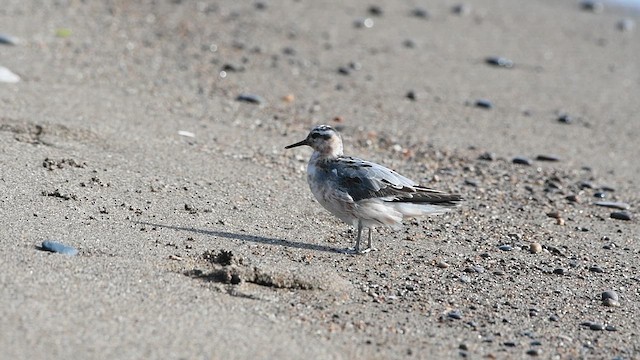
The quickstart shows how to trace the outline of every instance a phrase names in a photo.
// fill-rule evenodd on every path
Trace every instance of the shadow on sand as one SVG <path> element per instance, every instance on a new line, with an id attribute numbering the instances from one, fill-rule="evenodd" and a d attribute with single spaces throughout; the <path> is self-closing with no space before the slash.
<path id="1" fill-rule="evenodd" d="M 221 231 L 208 230 L 159 224 L 139 221 L 134 221 L 135 223 L 150 226 L 171 229 L 178 231 L 187 231 L 211 236 L 228 238 L 262 244 L 288 247 L 302 249 L 338 253 L 344 253 L 344 249 L 328 246 L 291 241 L 277 238 L 271 238 L 247 234 L 243 234 Z"/>

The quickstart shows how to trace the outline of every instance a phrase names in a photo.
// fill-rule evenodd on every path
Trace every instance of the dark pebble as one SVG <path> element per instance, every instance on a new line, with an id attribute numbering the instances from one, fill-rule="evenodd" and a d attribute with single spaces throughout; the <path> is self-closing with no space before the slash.
<path id="1" fill-rule="evenodd" d="M 376 5 L 373 5 L 368 8 L 368 12 L 370 15 L 377 16 L 382 16 L 384 12 L 383 12 L 382 8 Z"/>
<path id="2" fill-rule="evenodd" d="M 542 354 L 542 350 L 540 349 L 531 349 L 527 351 L 526 354 L 532 356 L 538 356 Z"/>
<path id="3" fill-rule="evenodd" d="M 607 290 L 609 291 L 605 291 L 601 294 L 601 298 L 603 301 L 607 299 L 610 299 L 618 301 L 619 300 L 619 296 L 616 291 L 611 290 Z"/>
<path id="4" fill-rule="evenodd" d="M 73 247 L 57 242 L 53 241 L 44 241 L 41 245 L 41 250 L 58 253 L 73 256 L 77 255 L 78 250 Z"/>
<path id="5" fill-rule="evenodd" d="M 406 95 L 404 96 L 410 100 L 415 101 L 417 100 L 417 96 L 415 92 L 416 91 L 410 90 L 412 91 L 408 91 Z"/>
<path id="6" fill-rule="evenodd" d="M 599 13 L 603 11 L 604 7 L 604 6 L 603 2 L 594 0 L 585 0 L 580 3 L 580 5 L 583 10 L 588 11 L 595 13 Z"/>
<path id="7" fill-rule="evenodd" d="M 512 68 L 514 65 L 513 61 L 507 58 L 501 57 L 492 56 L 485 59 L 485 62 L 490 65 L 496 66 L 497 67 L 508 68 Z"/>
<path id="8" fill-rule="evenodd" d="M 237 101 L 250 103 L 253 104 L 260 104 L 264 102 L 264 100 L 261 96 L 254 94 L 247 93 L 243 93 L 239 95 L 238 95 L 236 99 Z"/>
<path id="9" fill-rule="evenodd" d="M 422 8 L 416 8 L 411 11 L 411 15 L 415 16 L 416 17 L 427 19 L 431 16 L 430 15 L 428 11 Z"/>
<path id="10" fill-rule="evenodd" d="M 407 39 L 402 42 L 403 46 L 407 48 L 415 48 L 416 46 L 416 42 L 410 39 Z"/>
<path id="11" fill-rule="evenodd" d="M 559 275 L 563 275 L 567 274 L 567 270 L 564 268 L 557 268 L 553 270 L 553 273 Z"/>
<path id="12" fill-rule="evenodd" d="M 549 317 L 549 321 L 556 322 L 558 322 L 560 320 L 558 316 L 556 315 L 552 315 Z"/>
<path id="13" fill-rule="evenodd" d="M 579 197 L 578 199 L 577 195 L 573 194 L 571 195 L 567 195 L 565 199 L 570 202 L 579 202 Z"/>
<path id="14" fill-rule="evenodd" d="M 512 246 L 506 244 L 504 245 L 500 245 L 498 248 L 503 251 L 509 251 L 513 250 Z"/>
<path id="15" fill-rule="evenodd" d="M 607 192 L 615 192 L 615 188 L 611 187 L 612 186 L 602 185 L 604 186 L 600 186 L 600 190 Z"/>
<path id="16" fill-rule="evenodd" d="M 462 16 L 463 15 L 468 15 L 471 11 L 471 6 L 466 4 L 457 4 L 452 7 L 452 11 L 454 14 Z"/>
<path id="17" fill-rule="evenodd" d="M 606 193 L 604 192 L 599 192 L 601 191 L 594 193 L 593 196 L 597 198 L 604 198 L 606 197 Z"/>
<path id="18" fill-rule="evenodd" d="M 221 70 L 227 72 L 241 72 L 245 71 L 245 70 L 244 66 L 239 65 L 229 64 L 227 63 L 222 66 Z"/>
<path id="19" fill-rule="evenodd" d="M 617 328 L 616 327 L 611 325 L 607 325 L 605 328 L 606 331 L 617 331 Z"/>
<path id="20" fill-rule="evenodd" d="M 452 310 L 454 311 L 450 311 L 447 315 L 448 318 L 454 319 L 458 320 L 462 318 L 462 313 L 458 310 Z"/>
<path id="21" fill-rule="evenodd" d="M 541 346 L 542 344 L 542 342 L 538 340 L 534 340 L 530 342 L 530 345 L 533 346 Z"/>
<path id="22" fill-rule="evenodd" d="M 582 181 L 578 183 L 578 186 L 581 190 L 586 189 L 592 189 L 596 187 L 590 182 L 586 181 Z"/>
<path id="23" fill-rule="evenodd" d="M 557 118 L 558 122 L 565 124 L 570 124 L 573 122 L 573 118 L 570 115 L 566 114 L 562 114 Z"/>
<path id="24" fill-rule="evenodd" d="M 635 23 L 634 19 L 626 18 L 621 20 L 617 23 L 617 28 L 621 31 L 630 31 L 634 29 L 635 27 Z"/>
<path id="25" fill-rule="evenodd" d="M 601 331 L 605 329 L 605 326 L 602 324 L 596 323 L 592 323 L 589 325 L 589 329 L 592 330 L 597 331 Z"/>
<path id="26" fill-rule="evenodd" d="M 589 267 L 589 271 L 597 273 L 604 273 L 604 270 L 600 267 L 596 265 Z"/>
<path id="27" fill-rule="evenodd" d="M 512 341 L 506 341 L 508 342 L 504 342 L 503 344 L 508 347 L 516 347 L 516 343 Z"/>
<path id="28" fill-rule="evenodd" d="M 458 348 L 461 350 L 467 351 L 468 349 L 469 351 L 468 345 L 464 343 L 461 343 Z"/>
<path id="29" fill-rule="evenodd" d="M 490 100 L 484 99 L 478 99 L 477 101 L 476 99 L 475 106 L 477 107 L 487 109 L 491 109 L 493 108 L 493 104 Z"/>
<path id="30" fill-rule="evenodd" d="M 620 302 L 617 300 L 612 299 L 610 298 L 606 298 L 608 299 L 604 299 L 602 302 L 603 305 L 609 307 L 620 307 Z"/>
<path id="31" fill-rule="evenodd" d="M 489 152 L 484 152 L 477 158 L 480 160 L 490 161 L 494 161 L 496 158 L 496 157 L 495 153 Z"/>
<path id="32" fill-rule="evenodd" d="M 558 156 L 554 155 L 553 155 L 539 154 L 541 155 L 537 155 L 536 160 L 541 161 L 557 162 L 561 160 L 560 159 Z"/>
<path id="33" fill-rule="evenodd" d="M 17 45 L 19 42 L 20 41 L 16 38 L 8 34 L 2 33 L 0 33 L 0 44 L 9 45 Z"/>
<path id="34" fill-rule="evenodd" d="M 344 75 L 349 75 L 351 73 L 351 69 L 350 69 L 347 67 L 341 66 L 343 67 L 339 67 L 337 71 L 338 71 L 339 74 Z"/>
<path id="35" fill-rule="evenodd" d="M 610 215 L 611 218 L 614 219 L 620 220 L 624 220 L 628 221 L 632 219 L 631 213 L 624 211 L 620 212 L 612 212 Z"/>
<path id="36" fill-rule="evenodd" d="M 512 160 L 513 163 L 516 164 L 528 165 L 529 167 L 533 163 L 531 159 L 524 157 L 517 156 L 519 157 L 514 157 Z"/>
<path id="37" fill-rule="evenodd" d="M 474 179 L 465 179 L 464 183 L 467 185 L 474 187 L 478 187 L 478 181 Z"/>

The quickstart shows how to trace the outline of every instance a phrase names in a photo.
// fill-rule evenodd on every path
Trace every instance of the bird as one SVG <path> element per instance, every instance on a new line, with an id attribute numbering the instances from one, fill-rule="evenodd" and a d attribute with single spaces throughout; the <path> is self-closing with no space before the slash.
<path id="1" fill-rule="evenodd" d="M 464 199 L 461 195 L 449 193 L 425 187 L 393 170 L 376 163 L 349 156 L 343 154 L 343 142 L 340 133 L 328 125 L 316 125 L 309 133 L 305 139 L 284 148 L 289 149 L 301 146 L 308 146 L 314 149 L 307 166 L 307 181 L 311 191 L 319 203 L 333 215 L 358 229 L 354 247 L 347 250 L 359 254 L 363 254 L 372 250 L 372 229 L 381 226 L 397 229 L 401 227 L 403 219 L 429 215 L 445 213 L 460 205 Z M 360 248 L 363 229 L 368 229 L 367 248 Z"/>

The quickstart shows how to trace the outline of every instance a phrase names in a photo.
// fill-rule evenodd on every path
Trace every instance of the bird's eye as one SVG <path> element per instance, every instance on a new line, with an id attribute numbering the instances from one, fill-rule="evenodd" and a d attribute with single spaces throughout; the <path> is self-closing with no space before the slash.
<path id="1" fill-rule="evenodd" d="M 317 133 L 312 133 L 311 136 L 311 138 L 315 139 L 319 137 L 320 137 L 320 133 L 315 132 Z"/>

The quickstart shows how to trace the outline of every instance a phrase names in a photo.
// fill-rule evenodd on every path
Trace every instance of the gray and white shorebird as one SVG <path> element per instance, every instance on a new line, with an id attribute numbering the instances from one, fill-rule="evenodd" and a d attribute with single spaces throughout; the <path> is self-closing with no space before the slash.
<path id="1" fill-rule="evenodd" d="M 304 140 L 285 147 L 287 149 L 305 145 L 314 149 L 307 167 L 307 180 L 311 190 L 318 202 L 331 213 L 343 221 L 356 227 L 358 231 L 354 251 L 359 254 L 372 250 L 372 229 L 377 226 L 396 228 L 401 227 L 403 218 L 409 218 L 444 213 L 459 205 L 463 199 L 460 195 L 447 193 L 422 186 L 390 169 L 372 162 L 344 155 L 341 135 L 329 125 L 320 125 L 313 128 Z M 366 248 L 360 249 L 363 228 L 368 228 L 368 242 Z"/>

